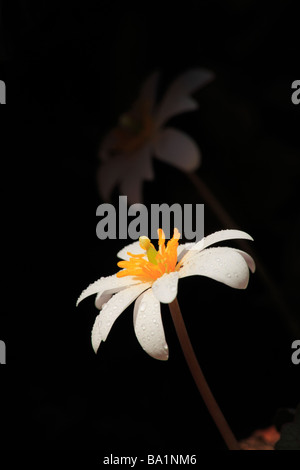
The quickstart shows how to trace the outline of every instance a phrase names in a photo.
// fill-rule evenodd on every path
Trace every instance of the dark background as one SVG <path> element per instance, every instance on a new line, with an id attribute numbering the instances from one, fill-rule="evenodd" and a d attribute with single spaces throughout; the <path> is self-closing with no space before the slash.
<path id="1" fill-rule="evenodd" d="M 143 80 L 154 70 L 161 69 L 160 94 L 179 73 L 191 67 L 207 67 L 215 72 L 216 80 L 195 94 L 200 109 L 173 119 L 171 124 L 189 133 L 200 146 L 204 158 L 198 173 L 238 224 L 255 238 L 254 246 L 285 304 L 285 314 L 255 273 L 246 291 L 237 291 L 209 279 L 192 277 L 180 282 L 178 298 L 198 358 L 214 394 L 238 439 L 248 436 L 253 430 L 271 425 L 279 407 L 295 408 L 299 400 L 299 366 L 291 364 L 291 342 L 300 338 L 299 303 L 299 202 L 300 150 L 299 129 L 300 107 L 291 103 L 291 83 L 299 78 L 299 18 L 295 9 L 296 2 L 281 0 L 268 5 L 258 1 L 191 1 L 169 6 L 146 1 L 138 8 L 129 2 L 104 1 L 71 3 L 20 0 L 1 2 L 0 77 L 7 84 L 7 106 L 3 108 L 1 138 L 4 302 L 1 309 L 0 337 L 7 345 L 7 366 L 1 369 L 1 389 L 2 449 L 93 449 L 105 454 L 123 450 L 140 451 L 197 452 L 207 449 L 224 449 L 224 445 L 201 399 L 186 366 L 166 306 L 161 307 L 170 354 L 169 362 L 156 361 L 143 352 L 135 337 L 132 324 L 133 305 L 121 315 L 96 357 L 90 343 L 90 332 L 97 312 L 91 297 L 75 308 L 76 298 L 90 282 L 117 271 L 115 254 L 125 243 L 121 240 L 100 241 L 96 236 L 96 207 L 102 202 L 96 184 L 97 156 L 100 140 L 132 102 Z M 177 170 L 155 160 L 156 181 L 144 185 L 145 203 L 203 203 L 186 177 Z M 205 234 L 223 228 L 211 210 L 205 207 Z"/>

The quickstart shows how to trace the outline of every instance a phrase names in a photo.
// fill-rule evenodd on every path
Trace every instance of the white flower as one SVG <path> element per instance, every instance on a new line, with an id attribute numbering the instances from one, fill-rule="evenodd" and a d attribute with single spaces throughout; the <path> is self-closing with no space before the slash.
<path id="1" fill-rule="evenodd" d="M 193 171 L 199 166 L 201 158 L 200 152 L 195 142 L 186 134 L 174 128 L 164 126 L 171 117 L 189 111 L 194 110 L 198 107 L 197 102 L 189 95 L 212 80 L 213 73 L 205 69 L 192 69 L 177 78 L 169 87 L 159 104 L 155 103 L 157 83 L 159 76 L 158 72 L 154 73 L 147 79 L 142 87 L 138 98 L 130 111 L 120 117 L 117 127 L 111 130 L 102 142 L 100 149 L 100 158 L 102 162 L 98 174 L 99 190 L 104 200 L 108 200 L 115 186 L 120 185 L 120 194 L 127 195 L 129 204 L 142 202 L 142 184 L 144 180 L 153 180 L 152 157 L 153 156 L 184 171 Z"/>
<path id="2" fill-rule="evenodd" d="M 140 240 L 125 247 L 117 255 L 123 260 L 117 264 L 124 269 L 111 276 L 101 278 L 84 290 L 78 299 L 77 304 L 90 295 L 97 294 L 95 305 L 101 310 L 95 321 L 92 331 L 92 344 L 96 353 L 101 342 L 106 340 L 113 324 L 120 315 L 135 300 L 133 323 L 136 336 L 142 347 L 149 355 L 157 359 L 168 360 L 168 348 L 165 337 L 161 316 L 160 303 L 171 303 L 177 296 L 178 279 L 194 275 L 206 276 L 237 289 L 246 289 L 249 279 L 249 270 L 255 272 L 255 263 L 251 256 L 240 250 L 228 247 L 222 247 L 206 248 L 215 243 L 236 238 L 253 240 L 251 236 L 240 230 L 222 230 L 205 237 L 200 242 L 177 245 L 180 235 L 175 228 L 173 237 L 165 248 L 165 240 L 163 231 L 159 229 L 159 248 L 157 252 L 149 239 L 141 236 Z"/>

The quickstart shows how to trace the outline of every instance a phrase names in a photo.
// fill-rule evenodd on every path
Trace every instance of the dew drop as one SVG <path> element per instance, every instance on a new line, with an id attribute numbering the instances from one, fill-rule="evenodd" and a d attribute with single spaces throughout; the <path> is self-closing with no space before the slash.
<path id="1" fill-rule="evenodd" d="M 231 278 L 231 274 L 229 273 L 227 273 L 227 277 L 230 278 Z"/>
<path id="2" fill-rule="evenodd" d="M 146 310 L 146 304 L 145 303 L 141 303 L 140 307 L 140 311 L 143 312 Z"/>

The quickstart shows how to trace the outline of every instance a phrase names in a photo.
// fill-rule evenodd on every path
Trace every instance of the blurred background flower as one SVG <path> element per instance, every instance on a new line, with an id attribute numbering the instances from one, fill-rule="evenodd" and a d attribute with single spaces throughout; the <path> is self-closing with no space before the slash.
<path id="1" fill-rule="evenodd" d="M 129 204 L 139 203 L 143 201 L 143 180 L 154 180 L 152 161 L 153 156 L 184 171 L 188 172 L 197 169 L 200 163 L 200 151 L 194 141 L 186 134 L 174 128 L 165 125 L 173 116 L 197 109 L 197 102 L 191 96 L 193 92 L 210 82 L 213 78 L 213 73 L 204 69 L 192 69 L 177 77 L 165 93 L 160 103 L 156 103 L 157 83 L 160 75 L 156 72 L 150 75 L 143 85 L 138 98 L 129 111 L 120 116 L 117 127 L 113 128 L 104 139 L 100 148 L 100 157 L 102 161 L 98 174 L 99 190 L 101 195 L 105 201 L 109 200 L 112 192 L 116 185 L 120 185 L 120 193 L 127 196 Z"/>

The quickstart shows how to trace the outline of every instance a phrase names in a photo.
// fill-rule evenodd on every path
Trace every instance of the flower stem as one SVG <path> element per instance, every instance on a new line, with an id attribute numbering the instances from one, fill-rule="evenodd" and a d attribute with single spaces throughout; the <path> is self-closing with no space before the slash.
<path id="1" fill-rule="evenodd" d="M 243 250 L 248 252 L 255 260 L 258 275 L 268 291 L 279 314 L 280 313 L 287 330 L 293 337 L 300 334 L 300 329 L 286 302 L 277 286 L 269 274 L 261 261 L 253 249 L 246 240 L 242 239 L 240 240 L 236 240 L 237 245 Z M 187 177 L 191 180 L 201 198 L 206 202 L 217 218 L 226 229 L 240 229 L 209 188 L 201 178 L 195 173 L 186 173 Z"/>
<path id="2" fill-rule="evenodd" d="M 170 311 L 177 335 L 184 355 L 191 373 L 199 391 L 226 444 L 230 450 L 239 450 L 240 448 L 237 441 L 232 432 L 211 391 L 208 385 L 200 366 L 198 362 L 185 325 L 177 299 L 176 297 L 173 302 L 169 304 Z"/>

